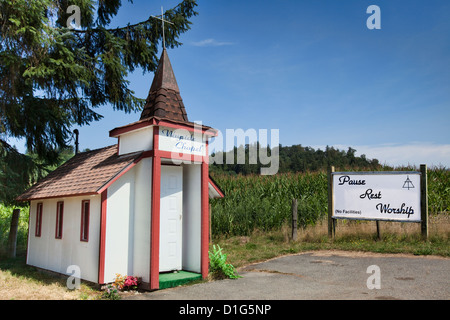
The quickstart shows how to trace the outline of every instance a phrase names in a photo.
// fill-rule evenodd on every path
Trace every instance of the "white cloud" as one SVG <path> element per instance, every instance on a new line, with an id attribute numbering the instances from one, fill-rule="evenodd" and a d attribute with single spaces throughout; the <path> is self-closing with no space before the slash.
<path id="1" fill-rule="evenodd" d="M 392 144 L 370 145 L 351 146 L 352 148 L 357 150 L 355 155 L 359 156 L 364 153 L 368 159 L 378 159 L 381 164 L 386 164 L 392 166 L 414 165 L 414 166 L 418 167 L 422 164 L 427 164 L 428 167 L 437 166 L 441 165 L 450 168 L 450 144 L 441 144 L 441 145 L 430 143 L 411 143 L 409 144 Z M 334 147 L 340 150 L 348 150 L 349 146 L 343 145 L 334 145 Z M 322 146 L 321 149 L 323 150 L 326 148 Z"/>
<path id="2" fill-rule="evenodd" d="M 203 40 L 199 41 L 190 43 L 195 46 L 202 47 L 209 47 L 222 46 L 232 45 L 236 44 L 232 42 L 220 41 L 211 38 Z"/>

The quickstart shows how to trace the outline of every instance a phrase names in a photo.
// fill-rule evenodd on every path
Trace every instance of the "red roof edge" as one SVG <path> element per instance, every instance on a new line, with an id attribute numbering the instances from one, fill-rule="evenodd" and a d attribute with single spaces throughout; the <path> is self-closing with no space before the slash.
<path id="1" fill-rule="evenodd" d="M 221 199 L 225 197 L 225 194 L 213 179 L 210 175 L 208 181 L 209 183 L 219 195 Z"/>
<path id="2" fill-rule="evenodd" d="M 110 187 L 111 185 L 126 173 L 136 165 L 144 158 L 153 157 L 154 154 L 152 149 L 152 151 L 143 152 L 139 157 L 129 164 L 107 182 L 101 187 L 97 190 L 97 194 L 100 194 Z"/>
<path id="3" fill-rule="evenodd" d="M 128 132 L 154 125 L 161 126 L 165 126 L 175 128 L 192 129 L 196 130 L 201 130 L 203 134 L 214 137 L 218 135 L 218 131 L 208 126 L 201 125 L 191 122 L 186 122 L 176 121 L 169 119 L 163 118 L 154 117 L 142 120 L 120 127 L 113 129 L 109 132 L 109 137 L 117 137 Z"/>

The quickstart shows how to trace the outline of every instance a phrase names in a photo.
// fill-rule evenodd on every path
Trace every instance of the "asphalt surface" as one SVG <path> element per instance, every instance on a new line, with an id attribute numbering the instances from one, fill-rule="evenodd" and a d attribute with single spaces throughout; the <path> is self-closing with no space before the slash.
<path id="1" fill-rule="evenodd" d="M 223 280 L 197 284 L 132 295 L 123 299 L 129 300 L 313 300 L 445 300 L 450 300 L 450 259 L 439 257 L 361 253 L 337 251 L 318 251 L 280 257 L 241 268 L 237 271 L 243 278 Z"/>

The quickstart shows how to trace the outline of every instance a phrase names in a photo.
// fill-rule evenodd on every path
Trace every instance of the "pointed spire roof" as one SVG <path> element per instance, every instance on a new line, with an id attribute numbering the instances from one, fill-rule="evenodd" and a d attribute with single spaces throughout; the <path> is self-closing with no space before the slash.
<path id="1" fill-rule="evenodd" d="M 166 49 L 164 48 L 154 77 L 146 103 L 142 112 L 140 120 L 148 119 L 152 117 L 164 118 L 170 120 L 188 122 L 188 119 L 175 76 L 168 56 Z"/>

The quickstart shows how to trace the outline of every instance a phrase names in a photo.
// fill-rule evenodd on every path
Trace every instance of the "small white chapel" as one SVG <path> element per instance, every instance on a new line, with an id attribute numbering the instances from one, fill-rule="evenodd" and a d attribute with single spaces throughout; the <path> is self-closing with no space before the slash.
<path id="1" fill-rule="evenodd" d="M 30 211 L 26 264 L 66 275 L 68 266 L 75 265 L 81 269 L 81 279 L 100 284 L 112 283 L 116 274 L 136 276 L 142 278 L 142 288 L 150 290 L 159 289 L 159 277 L 162 273 L 184 270 L 207 277 L 209 264 L 209 197 L 224 197 L 223 193 L 209 176 L 208 159 L 208 141 L 218 133 L 215 129 L 189 121 L 166 49 L 163 50 L 146 102 L 139 121 L 111 130 L 109 136 L 117 139 L 117 144 L 96 150 L 79 153 L 19 196 L 19 201 L 30 201 Z"/>

